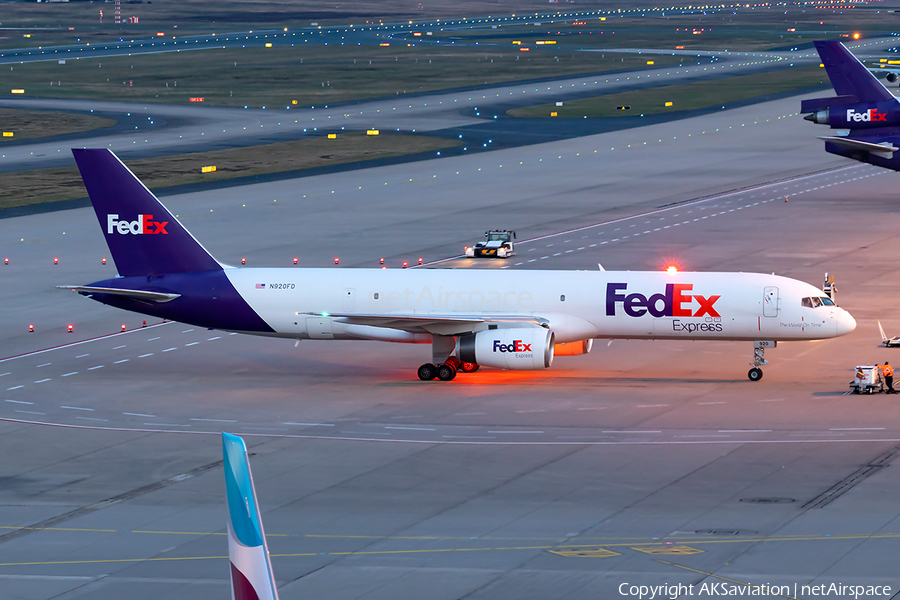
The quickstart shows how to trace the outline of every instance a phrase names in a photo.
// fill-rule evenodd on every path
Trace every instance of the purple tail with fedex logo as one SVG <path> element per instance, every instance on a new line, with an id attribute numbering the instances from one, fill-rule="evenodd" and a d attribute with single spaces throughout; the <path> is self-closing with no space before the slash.
<path id="1" fill-rule="evenodd" d="M 900 171 L 900 154 L 894 155 L 900 148 L 900 103 L 874 74 L 839 41 L 816 41 L 814 43 L 837 96 L 802 100 L 800 113 L 806 113 L 804 119 L 818 124 L 827 125 L 836 130 L 836 135 L 818 136 L 825 141 L 825 151 L 863 162 Z"/>
<path id="2" fill-rule="evenodd" d="M 74 156 L 119 273 L 122 277 L 211 271 L 221 270 L 221 266 L 210 254 L 175 218 L 128 168 L 109 149 L 73 149 Z"/>
<path id="3" fill-rule="evenodd" d="M 228 524 L 228 538 L 232 594 L 232 600 L 278 600 L 278 596 L 259 510 L 245 443 L 240 437 L 222 432 L 226 489 L 229 515 Z"/>

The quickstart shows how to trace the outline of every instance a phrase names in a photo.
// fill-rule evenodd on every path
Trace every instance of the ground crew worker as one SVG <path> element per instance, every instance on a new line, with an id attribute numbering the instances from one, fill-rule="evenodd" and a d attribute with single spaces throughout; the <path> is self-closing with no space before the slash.
<path id="1" fill-rule="evenodd" d="M 891 394 L 896 392 L 893 388 L 893 369 L 886 360 L 882 369 L 885 378 L 885 382 L 887 387 L 887 392 L 885 393 Z"/>

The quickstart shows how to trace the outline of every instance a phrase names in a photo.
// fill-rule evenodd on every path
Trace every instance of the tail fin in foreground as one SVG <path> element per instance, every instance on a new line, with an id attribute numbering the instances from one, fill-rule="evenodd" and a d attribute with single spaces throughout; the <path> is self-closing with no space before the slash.
<path id="1" fill-rule="evenodd" d="M 73 149 L 74 156 L 119 273 L 125 277 L 220 270 L 223 268 L 209 253 L 176 219 L 126 166 L 109 149 Z"/>
<path id="2" fill-rule="evenodd" d="M 889 339 L 886 335 L 880 322 L 880 320 L 876 320 L 877 322 L 880 333 L 882 340 L 883 343 L 888 343 Z"/>
<path id="3" fill-rule="evenodd" d="M 224 467 L 229 514 L 228 527 L 229 554 L 233 600 L 278 600 L 277 592 L 259 510 L 245 444 L 241 437 L 222 432 Z"/>
<path id="4" fill-rule="evenodd" d="M 895 99 L 894 97 L 874 75 L 870 73 L 862 63 L 839 41 L 815 41 L 814 43 L 835 91 L 840 96 L 852 96 L 856 99 L 846 98 L 852 102 L 875 102 Z"/>

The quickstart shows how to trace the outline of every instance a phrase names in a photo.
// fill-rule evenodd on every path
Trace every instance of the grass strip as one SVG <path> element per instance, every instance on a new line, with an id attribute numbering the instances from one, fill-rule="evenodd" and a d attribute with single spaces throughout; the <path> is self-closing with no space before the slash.
<path id="1" fill-rule="evenodd" d="M 338 134 L 334 140 L 325 136 L 258 146 L 125 161 L 129 168 L 150 188 L 171 186 L 236 178 L 392 157 L 436 150 L 461 145 L 459 141 L 423 136 L 401 135 L 385 135 L 371 136 L 361 133 Z M 72 166 L 0 174 L 0 189 L 6 192 L 0 196 L 0 209 L 79 198 L 87 195 L 77 168 Z M 216 165 L 216 172 L 201 173 L 201 167 Z"/>
<path id="2" fill-rule="evenodd" d="M 89 115 L 49 111 L 35 111 L 0 108 L 0 131 L 14 133 L 12 137 L 0 137 L 0 142 L 67 134 L 88 131 L 112 126 L 116 124 L 115 120 Z"/>
<path id="3" fill-rule="evenodd" d="M 549 118 L 554 111 L 558 118 L 589 118 L 635 116 L 641 114 L 655 114 L 703 108 L 756 97 L 810 87 L 829 82 L 823 68 L 813 66 L 788 69 L 774 72 L 740 76 L 683 84 L 635 90 L 621 93 L 566 102 L 560 108 L 551 103 L 508 110 L 507 115 L 523 118 Z M 630 110 L 619 110 L 619 106 L 630 106 Z"/>

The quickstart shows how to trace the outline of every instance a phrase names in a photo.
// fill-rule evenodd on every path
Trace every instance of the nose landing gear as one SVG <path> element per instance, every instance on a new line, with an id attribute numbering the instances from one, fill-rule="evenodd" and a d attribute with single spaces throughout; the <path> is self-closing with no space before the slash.
<path id="1" fill-rule="evenodd" d="M 754 341 L 754 360 L 750 363 L 752 366 L 748 373 L 748 378 L 752 381 L 758 381 L 763 377 L 763 370 L 759 367 L 766 365 L 768 361 L 764 358 L 765 348 L 773 348 L 777 346 L 777 341 L 766 340 L 764 341 Z"/>

